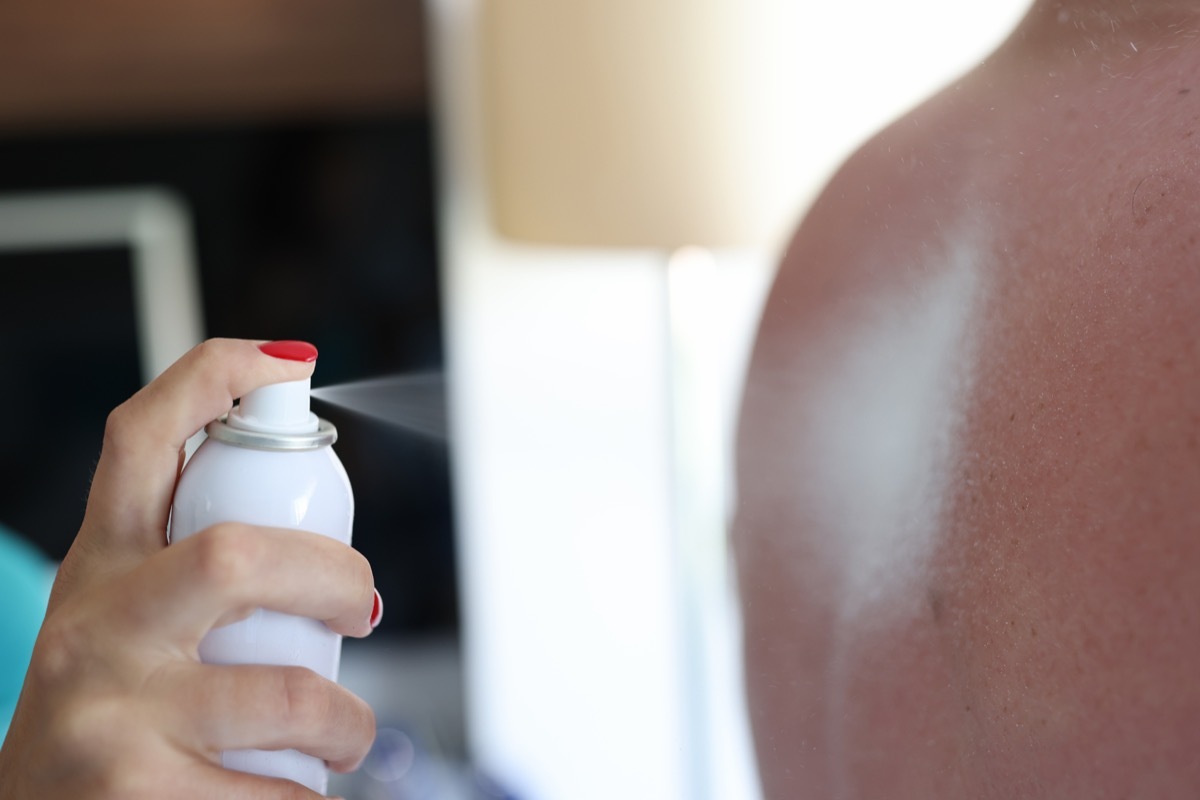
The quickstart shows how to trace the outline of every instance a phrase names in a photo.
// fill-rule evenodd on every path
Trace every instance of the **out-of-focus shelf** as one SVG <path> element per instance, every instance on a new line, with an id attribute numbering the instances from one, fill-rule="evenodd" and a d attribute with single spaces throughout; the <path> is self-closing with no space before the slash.
<path id="1" fill-rule="evenodd" d="M 427 98 L 424 14 L 421 0 L 190 0 L 166 3 L 155 0 L 98 0 L 89 4 L 69 0 L 12 0 L 0 4 L 0 130 L 94 125 L 274 119 L 282 117 L 348 115 L 420 108 Z"/>

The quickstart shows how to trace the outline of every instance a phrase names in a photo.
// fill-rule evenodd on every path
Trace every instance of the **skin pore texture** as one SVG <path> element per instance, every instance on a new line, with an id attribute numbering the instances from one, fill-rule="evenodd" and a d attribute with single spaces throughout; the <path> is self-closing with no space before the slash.
<path id="1" fill-rule="evenodd" d="M 748 701 L 764 791 L 768 798 L 1115 798 L 1200 797 L 1200 277 L 1200 9 L 1193 2 L 1039 2 L 1007 43 L 980 67 L 877 136 L 850 159 L 811 210 L 788 250 L 767 304 L 747 384 L 739 442 L 739 507 L 733 535 L 743 603 Z"/>

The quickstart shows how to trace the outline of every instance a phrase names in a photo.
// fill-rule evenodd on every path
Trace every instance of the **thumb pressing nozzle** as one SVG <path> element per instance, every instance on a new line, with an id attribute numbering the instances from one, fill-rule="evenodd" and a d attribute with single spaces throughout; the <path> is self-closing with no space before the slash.
<path id="1" fill-rule="evenodd" d="M 317 431 L 319 423 L 317 417 L 309 411 L 311 379 L 285 382 L 265 386 L 247 393 L 242 397 L 239 405 L 230 412 L 227 421 L 230 426 L 246 430 L 279 433 L 304 433 Z M 304 342 L 271 342 L 260 346 L 260 350 L 274 357 L 307 362 L 316 361 L 316 348 Z"/>

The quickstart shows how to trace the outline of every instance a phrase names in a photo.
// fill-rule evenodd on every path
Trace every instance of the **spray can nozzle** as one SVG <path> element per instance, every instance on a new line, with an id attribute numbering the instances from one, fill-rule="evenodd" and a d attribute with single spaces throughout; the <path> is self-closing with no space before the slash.
<path id="1" fill-rule="evenodd" d="M 309 406 L 310 392 L 310 379 L 288 382 L 265 386 L 247 393 L 241 399 L 240 404 L 229 413 L 227 422 L 230 426 L 244 430 L 274 433 L 309 433 L 317 430 L 319 422 L 315 414 L 311 413 Z"/>
<path id="2" fill-rule="evenodd" d="M 285 382 L 265 386 L 247 393 L 241 399 L 240 404 L 229 413 L 227 421 L 230 426 L 244 430 L 272 433 L 309 433 L 318 430 L 319 420 L 310 410 L 311 379 L 306 379 L 299 381 Z M 317 353 L 316 348 L 306 342 L 276 341 L 262 344 L 258 348 L 268 355 L 289 360 L 311 362 L 316 360 Z"/>

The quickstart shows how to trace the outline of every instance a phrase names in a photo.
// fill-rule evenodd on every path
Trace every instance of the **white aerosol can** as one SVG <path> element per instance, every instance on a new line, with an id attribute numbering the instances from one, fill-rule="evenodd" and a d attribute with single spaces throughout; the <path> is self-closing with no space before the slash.
<path id="1" fill-rule="evenodd" d="M 177 486 L 172 510 L 171 541 L 178 541 L 223 521 L 315 532 L 350 544 L 354 500 L 345 470 L 331 447 L 336 439 L 336 428 L 309 411 L 310 380 L 274 384 L 247 393 L 228 415 L 207 425 L 207 438 L 186 465 Z M 342 639 L 321 622 L 259 608 L 247 619 L 212 630 L 200 643 L 199 654 L 204 663 L 285 665 L 306 667 L 331 680 L 337 680 Z M 294 750 L 269 751 L 239 750 L 222 753 L 222 764 L 228 768 L 267 776 L 287 778 L 323 794 L 327 788 L 328 772 L 324 761 Z"/>

